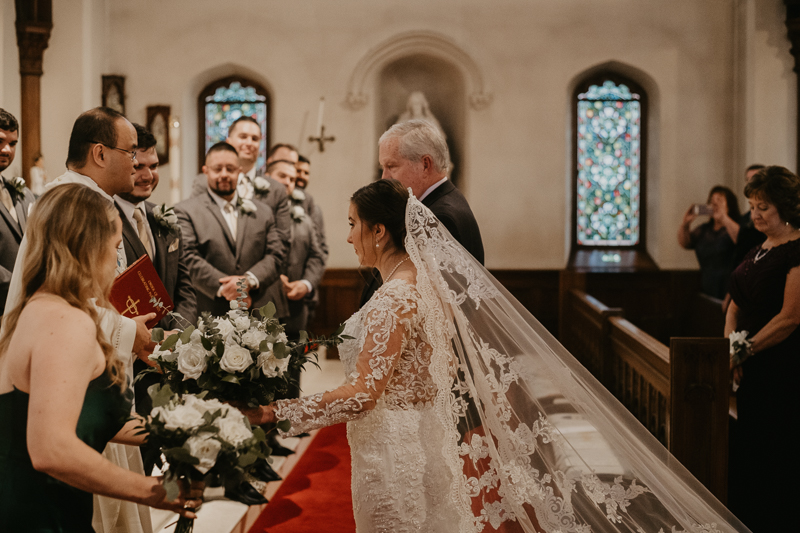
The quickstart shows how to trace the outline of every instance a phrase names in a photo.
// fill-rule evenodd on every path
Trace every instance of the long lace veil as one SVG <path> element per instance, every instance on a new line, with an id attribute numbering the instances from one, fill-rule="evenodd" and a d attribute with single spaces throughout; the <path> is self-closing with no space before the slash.
<path id="1" fill-rule="evenodd" d="M 406 248 L 417 269 L 417 288 L 423 300 L 420 312 L 427 313 L 425 332 L 433 351 L 430 371 L 438 390 L 434 410 L 446 433 L 443 454 L 453 476 L 450 494 L 460 511 L 461 522 L 457 531 L 596 532 L 674 533 L 679 532 L 740 532 L 749 531 L 654 438 L 586 369 L 450 235 L 434 215 L 411 195 L 406 212 Z"/>

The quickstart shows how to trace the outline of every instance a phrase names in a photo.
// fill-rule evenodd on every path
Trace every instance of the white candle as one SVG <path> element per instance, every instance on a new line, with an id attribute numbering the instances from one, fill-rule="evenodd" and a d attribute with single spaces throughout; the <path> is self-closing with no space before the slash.
<path id="1" fill-rule="evenodd" d="M 324 103 L 324 97 L 321 97 L 320 100 L 318 112 L 318 120 L 317 127 L 318 137 L 322 137 L 323 118 L 325 101 Z"/>
<path id="2" fill-rule="evenodd" d="M 180 156 L 180 123 L 178 117 L 172 115 L 169 119 L 170 140 L 169 145 L 170 179 L 170 199 L 172 206 L 181 201 L 182 197 L 181 190 L 182 186 Z"/>

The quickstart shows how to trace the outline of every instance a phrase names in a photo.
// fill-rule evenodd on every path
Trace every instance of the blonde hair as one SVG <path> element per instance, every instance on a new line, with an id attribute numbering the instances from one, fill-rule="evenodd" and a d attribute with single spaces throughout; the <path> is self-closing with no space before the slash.
<path id="1" fill-rule="evenodd" d="M 0 356 L 6 352 L 22 311 L 37 291 L 41 290 L 61 297 L 70 305 L 84 312 L 92 318 L 96 327 L 96 339 L 105 357 L 107 374 L 113 383 L 124 390 L 127 384 L 124 365 L 103 333 L 97 308 L 102 307 L 116 313 L 108 300 L 111 282 L 102 285 L 94 268 L 101 263 L 108 252 L 108 242 L 116 231 L 116 221 L 119 216 L 115 207 L 98 193 L 81 184 L 65 184 L 50 189 L 38 200 L 28 221 L 26 236 L 28 243 L 22 263 L 22 297 L 17 306 L 3 317 L 4 332 L 0 340 Z"/>

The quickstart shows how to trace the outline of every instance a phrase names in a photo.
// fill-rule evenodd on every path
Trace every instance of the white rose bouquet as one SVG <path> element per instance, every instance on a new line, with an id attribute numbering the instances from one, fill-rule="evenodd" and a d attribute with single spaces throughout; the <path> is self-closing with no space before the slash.
<path id="1" fill-rule="evenodd" d="M 251 427 L 246 417 L 238 410 L 217 400 L 190 395 L 175 396 L 169 386 L 156 386 L 150 391 L 154 407 L 146 424 L 152 457 L 164 473 L 164 484 L 169 500 L 178 496 L 181 483 L 204 480 L 212 476 L 221 481 L 224 486 L 236 486 L 246 480 L 248 476 L 259 460 L 266 460 L 270 451 L 263 430 L 258 427 Z M 192 532 L 193 520 L 180 517 L 175 533 Z M 166 471 L 161 458 L 162 453 L 166 460 Z"/>
<path id="2" fill-rule="evenodd" d="M 286 392 L 290 384 L 292 371 L 301 370 L 308 361 L 316 364 L 316 350 L 319 345 L 334 346 L 342 342 L 341 329 L 329 338 L 321 337 L 310 341 L 306 332 L 301 332 L 299 342 L 289 342 L 282 326 L 274 316 L 276 307 L 271 302 L 250 314 L 240 308 L 238 301 L 233 301 L 231 311 L 223 317 L 212 317 L 206 312 L 198 322 L 198 327 L 191 326 L 164 339 L 162 330 L 154 330 L 154 340 L 159 343 L 149 358 L 158 366 L 145 372 L 162 372 L 161 384 L 167 385 L 178 394 L 198 394 L 205 391 L 208 397 L 251 407 L 270 404 L 277 394 Z"/>

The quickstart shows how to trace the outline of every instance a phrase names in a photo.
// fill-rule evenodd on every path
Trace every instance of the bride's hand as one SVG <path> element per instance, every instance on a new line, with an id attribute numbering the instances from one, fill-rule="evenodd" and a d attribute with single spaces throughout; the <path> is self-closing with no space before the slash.
<path id="1" fill-rule="evenodd" d="M 256 425 L 260 425 L 277 422 L 275 415 L 273 406 L 271 404 L 266 406 L 261 406 L 257 408 L 240 408 L 241 412 L 247 417 L 251 424 Z"/>

